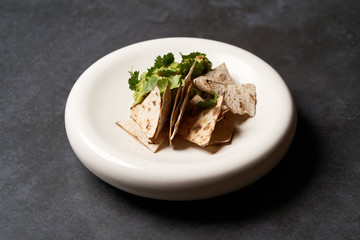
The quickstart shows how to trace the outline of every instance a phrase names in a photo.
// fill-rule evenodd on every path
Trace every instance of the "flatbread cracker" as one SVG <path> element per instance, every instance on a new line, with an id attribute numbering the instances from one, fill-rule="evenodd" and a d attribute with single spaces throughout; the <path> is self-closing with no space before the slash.
<path id="1" fill-rule="evenodd" d="M 226 106 L 227 105 L 222 105 L 221 109 L 221 113 L 220 113 L 218 118 L 217 121 L 217 122 L 221 121 L 226 113 L 230 111 Z"/>
<path id="2" fill-rule="evenodd" d="M 151 138 L 151 141 L 155 141 L 158 137 L 160 133 L 161 133 L 163 128 L 168 121 L 169 114 L 171 109 L 171 101 L 172 103 L 171 96 L 171 92 L 170 87 L 168 84 L 163 94 L 162 99 L 161 111 L 160 116 L 158 121 L 158 125 L 155 133 L 153 138 Z"/>
<path id="3" fill-rule="evenodd" d="M 180 116 L 181 110 L 182 108 L 183 110 L 186 106 L 188 101 L 188 98 L 192 83 L 191 78 L 192 73 L 194 69 L 196 62 L 194 62 L 183 82 L 183 86 L 179 87 L 174 102 L 174 104 L 170 120 L 169 138 L 170 144 L 171 145 L 172 145 L 172 141 L 177 131 L 177 128 L 181 120 L 182 115 L 181 114 Z M 185 104 L 184 102 L 185 99 Z M 176 124 L 176 129 L 175 127 Z"/>
<path id="4" fill-rule="evenodd" d="M 224 103 L 233 113 L 241 115 L 247 114 L 251 117 L 254 117 L 256 112 L 256 89 L 255 85 L 250 83 L 238 85 L 234 84 L 224 84 L 216 82 L 210 81 L 208 79 L 207 83 L 216 94 L 224 94 Z"/>
<path id="5" fill-rule="evenodd" d="M 214 131 L 216 122 L 218 117 L 221 112 L 221 106 L 223 102 L 223 95 L 220 95 L 217 100 L 217 104 L 212 108 L 205 109 L 201 109 L 196 106 L 197 103 L 204 100 L 200 96 L 196 95 L 189 103 L 183 121 L 180 125 L 177 134 L 181 137 L 198 145 L 202 147 L 208 146 L 211 138 L 212 132 Z"/>
<path id="6" fill-rule="evenodd" d="M 153 140 L 154 137 L 157 131 L 159 121 L 161 114 L 161 99 L 160 90 L 158 86 L 156 86 L 144 100 L 143 102 L 132 107 L 130 111 L 130 117 L 142 128 L 144 133 L 149 139 Z"/>
<path id="7" fill-rule="evenodd" d="M 183 117 L 184 113 L 189 101 L 189 97 L 192 85 L 192 83 L 190 83 L 190 84 L 186 90 L 185 96 L 182 103 L 181 104 L 179 114 L 175 123 L 173 131 L 171 136 L 170 137 L 170 141 L 172 141 L 178 131 L 179 126 Z"/>
<path id="8" fill-rule="evenodd" d="M 155 153 L 161 145 L 166 138 L 167 136 L 167 131 L 165 131 L 165 134 L 160 134 L 154 143 L 149 143 L 149 140 L 147 136 L 143 131 L 143 129 L 132 119 L 128 119 L 130 120 L 119 121 L 115 123 L 122 128 L 135 137 L 150 150 Z"/>
<path id="9" fill-rule="evenodd" d="M 255 85 L 249 83 L 245 84 L 236 84 L 234 80 L 231 77 L 225 64 L 224 63 L 204 75 L 194 79 L 194 86 L 199 89 L 210 93 L 212 91 L 219 95 L 224 94 L 224 103 L 233 113 L 241 115 L 247 114 L 251 117 L 254 117 L 256 112 L 256 89 Z"/>
<path id="10" fill-rule="evenodd" d="M 226 143 L 230 142 L 232 139 L 233 134 L 235 130 L 235 122 L 237 115 L 234 114 L 230 111 L 228 111 L 223 115 L 221 120 L 218 119 L 214 130 L 212 133 L 209 145 L 214 145 Z"/>
<path id="11" fill-rule="evenodd" d="M 225 63 L 222 63 L 222 64 L 205 74 L 194 79 L 194 86 L 198 88 L 200 90 L 207 92 L 211 92 L 211 88 L 207 82 L 208 80 L 225 84 L 236 84 L 234 80 L 232 78 L 229 72 Z"/>

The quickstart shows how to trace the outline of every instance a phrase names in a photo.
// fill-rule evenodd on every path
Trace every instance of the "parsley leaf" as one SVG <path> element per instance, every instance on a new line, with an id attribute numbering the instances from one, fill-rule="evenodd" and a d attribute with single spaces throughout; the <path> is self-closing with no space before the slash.
<path id="1" fill-rule="evenodd" d="M 132 90 L 136 90 L 136 85 L 139 81 L 139 71 L 134 71 L 136 72 L 129 71 L 130 77 L 128 80 L 129 86 L 130 89 Z"/>
<path id="2" fill-rule="evenodd" d="M 208 99 L 204 101 L 201 101 L 197 103 L 197 106 L 201 108 L 206 108 L 214 106 L 217 102 L 217 94 L 214 92 L 212 92 L 213 96 L 213 98 Z"/>

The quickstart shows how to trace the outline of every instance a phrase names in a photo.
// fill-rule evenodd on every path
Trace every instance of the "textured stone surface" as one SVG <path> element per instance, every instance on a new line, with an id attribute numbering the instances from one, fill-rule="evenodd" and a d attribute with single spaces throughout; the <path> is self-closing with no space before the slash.
<path id="1" fill-rule="evenodd" d="M 27 0 L 23 1 L 2 0 L 0 6 L 0 239 L 235 239 L 358 239 L 360 235 L 360 118 L 360 69 L 360 7 L 358 1 L 309 1 L 249 1 L 70 1 Z M 259 56 L 275 68 L 287 82 L 298 108 L 298 130 L 293 144 L 282 162 L 269 174 L 255 184 L 231 194 L 206 201 L 188 202 L 163 202 L 136 197 L 111 187 L 94 176 L 79 162 L 69 145 L 64 128 L 64 108 L 69 91 L 80 74 L 95 61 L 106 54 L 129 44 L 145 40 L 172 36 L 188 36 L 214 39 L 241 47 Z"/>

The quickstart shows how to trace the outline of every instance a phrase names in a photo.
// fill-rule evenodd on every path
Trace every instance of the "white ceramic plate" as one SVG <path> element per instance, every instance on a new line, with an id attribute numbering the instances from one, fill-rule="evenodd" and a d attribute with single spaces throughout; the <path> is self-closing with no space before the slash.
<path id="1" fill-rule="evenodd" d="M 150 198 L 170 200 L 190 200 L 208 198 L 231 192 L 250 184 L 263 176 L 279 162 L 289 146 L 294 134 L 296 121 L 295 109 L 290 92 L 281 77 L 266 63 L 252 54 L 237 47 L 216 41 L 194 38 L 164 38 L 137 43 L 110 53 L 93 64 L 79 78 L 71 91 L 66 105 L 65 116 L 66 131 L 71 145 L 77 156 L 86 167 L 97 176 L 115 187 L 134 194 Z M 129 119 L 129 109 L 133 101 L 132 94 L 128 86 L 129 70 L 138 70 L 142 72 L 153 65 L 155 57 L 170 52 L 174 53 L 176 61 L 180 61 L 180 53 L 187 54 L 194 51 L 204 52 L 212 62 L 214 67 L 225 62 L 234 80 L 240 83 L 254 83 L 257 89 L 257 110 L 256 115 L 237 126 L 237 130 L 231 144 L 204 149 L 176 138 L 174 148 L 166 145 L 154 154 L 133 137 L 115 124 L 117 120 Z"/>

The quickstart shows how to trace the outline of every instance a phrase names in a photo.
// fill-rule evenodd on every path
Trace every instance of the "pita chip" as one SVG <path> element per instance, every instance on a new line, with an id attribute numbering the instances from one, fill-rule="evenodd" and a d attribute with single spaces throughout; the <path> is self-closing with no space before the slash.
<path id="1" fill-rule="evenodd" d="M 207 82 L 208 80 L 225 84 L 236 84 L 234 80 L 232 78 L 229 72 L 225 63 L 223 63 L 211 71 L 210 71 L 204 75 L 197 77 L 199 78 L 194 79 L 194 86 L 198 88 L 200 90 L 207 92 L 211 92 L 211 88 Z"/>
<path id="2" fill-rule="evenodd" d="M 177 129 L 179 125 L 180 124 L 184 109 L 185 109 L 189 99 L 188 99 L 192 84 L 191 77 L 193 71 L 195 66 L 196 62 L 194 62 L 183 82 L 183 86 L 178 89 L 174 102 L 174 104 L 170 120 L 170 124 L 169 135 L 170 145 L 172 145 L 172 141 L 177 131 Z"/>
<path id="3" fill-rule="evenodd" d="M 205 147 L 209 145 L 212 133 L 213 133 L 218 117 L 221 112 L 221 108 L 223 101 L 223 97 L 224 96 L 220 95 L 217 100 L 217 104 L 213 108 L 201 109 L 196 106 L 197 103 L 204 100 L 200 96 L 196 95 L 189 103 L 183 122 L 181 123 L 177 134 L 181 137 L 198 145 L 202 147 Z"/>
<path id="4" fill-rule="evenodd" d="M 149 95 L 145 98 L 143 102 L 131 108 L 130 113 L 130 117 L 140 126 L 150 142 L 155 140 L 167 120 L 171 105 L 171 101 L 170 90 L 168 86 L 165 91 L 163 97 L 163 101 L 161 98 L 160 90 L 158 86 L 156 86 Z"/>
<path id="5" fill-rule="evenodd" d="M 226 113 L 230 111 L 226 106 L 227 105 L 222 105 L 221 109 L 221 113 L 220 113 L 218 118 L 217 121 L 218 123 L 221 119 L 222 120 Z"/>
<path id="6" fill-rule="evenodd" d="M 226 143 L 231 141 L 233 134 L 235 130 L 235 122 L 237 115 L 234 114 L 230 111 L 226 111 L 226 112 L 222 117 L 222 119 L 217 121 L 214 131 L 213 130 L 209 144 L 210 145 L 214 145 Z"/>
<path id="7" fill-rule="evenodd" d="M 211 81 L 207 81 L 208 84 L 215 93 L 220 94 L 224 94 L 224 103 L 233 113 L 241 115 L 247 114 L 251 117 L 254 117 L 256 112 L 256 89 L 255 85 L 250 83 L 238 85 L 236 84 L 224 84 L 216 82 Z"/>
<path id="8" fill-rule="evenodd" d="M 211 71 L 200 77 L 194 79 L 194 86 L 203 91 L 209 92 L 213 91 L 219 95 L 224 94 L 224 103 L 233 113 L 241 115 L 247 114 L 251 117 L 254 117 L 256 112 L 256 89 L 255 85 L 251 84 L 246 84 L 238 85 L 231 77 L 225 63 L 223 63 Z"/>
<path id="9" fill-rule="evenodd" d="M 180 110 L 178 115 L 177 120 L 175 123 L 172 134 L 170 137 L 170 141 L 172 141 L 176 134 L 178 130 L 180 124 L 183 117 L 184 113 L 189 101 L 189 97 L 191 89 L 192 83 L 191 83 L 186 90 L 185 96 L 182 103 L 181 102 Z"/>
<path id="10" fill-rule="evenodd" d="M 169 86 L 168 84 L 163 94 L 162 99 L 161 111 L 158 123 L 158 126 L 154 136 L 152 140 L 156 140 L 162 131 L 163 128 L 168 121 L 168 117 L 171 109 L 171 101 L 172 103 L 171 96 L 171 91 Z"/>
<path id="11" fill-rule="evenodd" d="M 162 131 L 162 132 L 155 141 L 154 143 L 149 143 L 149 140 L 147 136 L 143 131 L 143 129 L 132 119 L 128 119 L 130 120 L 120 121 L 116 122 L 116 124 L 138 139 L 140 142 L 144 144 L 147 148 L 153 152 L 156 152 L 166 138 L 167 136 L 167 131 Z"/>

